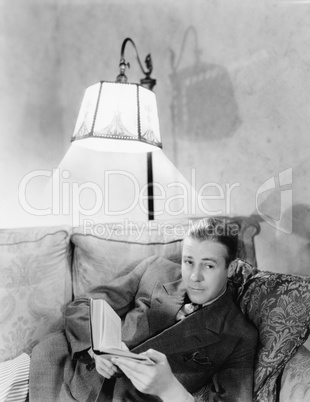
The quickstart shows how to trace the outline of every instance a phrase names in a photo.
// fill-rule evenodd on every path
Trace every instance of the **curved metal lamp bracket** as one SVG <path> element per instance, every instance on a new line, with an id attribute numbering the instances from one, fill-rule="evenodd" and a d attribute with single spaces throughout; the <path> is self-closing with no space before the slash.
<path id="1" fill-rule="evenodd" d="M 130 68 L 130 64 L 126 62 L 124 55 L 125 51 L 126 44 L 129 42 L 132 44 L 135 50 L 137 60 L 142 71 L 146 76 L 140 80 L 140 84 L 151 91 L 156 84 L 156 80 L 150 77 L 153 69 L 152 59 L 150 54 L 147 55 L 145 60 L 146 68 L 147 68 L 145 71 L 140 60 L 137 49 L 135 44 L 131 38 L 126 38 L 123 42 L 121 49 L 121 55 L 119 67 L 120 67 L 120 73 L 117 77 L 115 81 L 123 83 L 127 83 L 127 77 L 125 73 L 127 67 Z"/>

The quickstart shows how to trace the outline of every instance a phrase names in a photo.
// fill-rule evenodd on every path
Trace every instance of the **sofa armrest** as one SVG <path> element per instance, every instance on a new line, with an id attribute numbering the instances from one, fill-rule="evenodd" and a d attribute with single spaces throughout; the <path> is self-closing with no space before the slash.
<path id="1" fill-rule="evenodd" d="M 310 352 L 305 346 L 301 346 L 296 353 L 285 366 L 282 377 L 281 384 L 279 399 L 280 402 L 290 402 L 292 401 L 305 402 L 310 400 Z"/>

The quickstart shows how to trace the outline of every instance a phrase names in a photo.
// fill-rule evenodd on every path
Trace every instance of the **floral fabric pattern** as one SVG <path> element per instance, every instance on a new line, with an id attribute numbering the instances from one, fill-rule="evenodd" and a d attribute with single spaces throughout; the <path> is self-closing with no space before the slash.
<path id="1" fill-rule="evenodd" d="M 306 341 L 309 334 L 310 318 L 310 278 L 298 276 L 260 271 L 247 277 L 241 287 L 236 280 L 238 299 L 241 309 L 245 315 L 259 329 L 259 343 L 255 362 L 254 383 L 254 389 L 255 401 L 265 402 L 277 401 L 276 382 L 278 376 L 286 364 L 296 352 L 299 347 Z"/>
<path id="2" fill-rule="evenodd" d="M 280 402 L 289 402 L 293 401 L 304 402 L 308 402 L 310 399 L 310 352 L 305 346 L 301 346 L 298 351 L 290 360 L 287 364 L 283 372 L 281 384 L 280 399 L 279 397 Z"/>
<path id="3" fill-rule="evenodd" d="M 70 234 L 64 230 L 45 228 L 45 234 L 42 233 L 43 229 L 37 230 L 33 228 L 27 231 L 23 230 L 14 237 L 14 231 L 6 235 L 7 231 L 0 231 L 0 273 L 1 277 L 0 290 L 0 361 L 4 361 L 15 357 L 23 352 L 29 353 L 36 342 L 44 335 L 63 327 L 63 310 L 66 303 L 71 300 L 70 255 Z"/>

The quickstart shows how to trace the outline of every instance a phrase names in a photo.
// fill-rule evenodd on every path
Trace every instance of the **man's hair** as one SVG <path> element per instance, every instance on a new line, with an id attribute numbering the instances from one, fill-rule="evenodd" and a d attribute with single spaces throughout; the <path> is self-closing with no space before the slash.
<path id="1" fill-rule="evenodd" d="M 190 222 L 189 228 L 186 237 L 188 237 L 200 241 L 204 241 L 206 240 L 216 242 L 222 244 L 226 247 L 227 251 L 227 256 L 226 260 L 227 266 L 235 259 L 237 254 L 238 248 L 238 236 L 239 228 L 237 223 L 230 222 L 226 219 L 212 218 L 205 218 L 194 222 Z"/>

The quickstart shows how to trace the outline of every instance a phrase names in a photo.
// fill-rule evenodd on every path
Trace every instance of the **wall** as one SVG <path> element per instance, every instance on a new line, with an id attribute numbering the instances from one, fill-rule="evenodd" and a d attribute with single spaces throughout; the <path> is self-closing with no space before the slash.
<path id="1" fill-rule="evenodd" d="M 310 123 L 309 92 L 310 4 L 306 2 L 219 0 L 174 1 L 170 0 L 94 1 L 80 0 L 28 1 L 1 1 L 0 76 L 1 80 L 0 113 L 2 131 L 0 139 L 0 178 L 2 186 L 0 205 L 2 227 L 59 222 L 59 216 L 35 217 L 24 212 L 18 202 L 18 185 L 25 174 L 37 169 L 51 170 L 68 162 L 61 160 L 70 152 L 70 139 L 85 88 L 100 80 L 114 80 L 117 74 L 121 43 L 128 35 L 135 41 L 142 60 L 150 51 L 154 64 L 153 76 L 157 79 L 156 92 L 166 160 L 161 166 L 164 175 L 171 160 L 178 169 L 178 180 L 191 183 L 206 199 L 205 208 L 210 212 L 237 215 L 255 215 L 263 224 L 263 230 L 257 241 L 258 255 L 261 266 L 273 269 L 306 273 L 310 255 L 308 222 L 309 218 L 309 127 Z M 32 205 L 49 206 L 49 198 L 39 202 L 42 186 L 50 183 L 50 178 L 42 176 L 28 186 L 27 195 Z M 134 52 L 128 47 L 125 54 L 132 64 L 128 74 L 131 81 L 136 82 L 142 77 L 134 59 Z M 291 227 L 290 193 L 293 201 Z"/>

